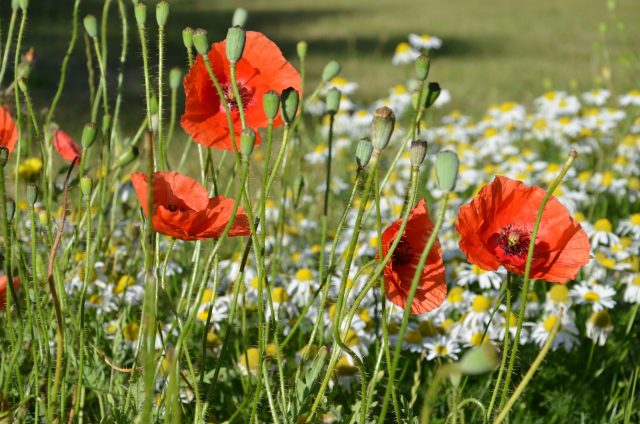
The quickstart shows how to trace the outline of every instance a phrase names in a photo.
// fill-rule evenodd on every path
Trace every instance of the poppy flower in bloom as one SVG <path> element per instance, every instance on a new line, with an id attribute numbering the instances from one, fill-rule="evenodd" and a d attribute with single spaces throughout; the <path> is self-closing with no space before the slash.
<path id="1" fill-rule="evenodd" d="M 385 295 L 393 303 L 404 309 L 411 287 L 411 283 L 421 255 L 434 227 L 426 208 L 424 199 L 422 199 L 411 212 L 405 230 L 399 243 L 384 271 L 385 287 Z M 429 253 L 411 306 L 411 312 L 415 314 L 421 314 L 432 310 L 440 306 L 446 296 L 447 291 L 445 271 L 440 244 L 437 238 Z M 386 255 L 397 236 L 403 220 L 397 220 L 382 233 L 382 257 Z"/>
<path id="2" fill-rule="evenodd" d="M 18 134 L 16 126 L 9 112 L 0 105 L 0 146 L 8 148 L 9 154 L 14 150 L 18 138 Z"/>
<path id="3" fill-rule="evenodd" d="M 81 150 L 77 143 L 73 140 L 69 134 L 61 130 L 54 130 L 53 135 L 53 143 L 56 150 L 62 157 L 65 161 L 69 162 L 73 162 L 77 158 L 79 159 L 81 156 Z"/>
<path id="4" fill-rule="evenodd" d="M 485 186 L 471 202 L 461 207 L 455 227 L 461 236 L 459 245 L 469 261 L 486 270 L 496 270 L 501 264 L 509 271 L 520 275 L 524 275 L 526 262 L 532 231 L 538 210 L 545 195 L 545 191 L 538 187 L 529 187 L 521 182 L 498 175 L 491 184 Z M 589 261 L 590 246 L 588 237 L 580 225 L 560 202 L 552 196 L 546 205 L 540 223 L 535 243 L 530 274 L 531 279 L 540 279 L 550 282 L 564 283 L 575 278 L 578 270 Z"/>
<path id="5" fill-rule="evenodd" d="M 0 310 L 4 310 L 6 306 L 6 292 L 8 288 L 7 285 L 8 279 L 6 275 L 2 275 L 0 278 Z M 13 285 L 15 289 L 19 289 L 20 283 L 19 279 L 17 276 L 13 278 Z"/>
<path id="6" fill-rule="evenodd" d="M 207 190 L 193 179 L 182 175 L 176 172 L 155 172 L 153 176 L 153 202 L 152 225 L 157 232 L 184 240 L 198 240 L 210 238 L 219 238 L 230 219 L 234 201 L 223 196 L 209 198 Z M 148 191 L 147 174 L 135 173 L 130 177 L 145 214 L 148 216 Z M 250 235 L 248 217 L 239 206 L 234 222 L 227 236 L 245 236 Z"/>
<path id="7" fill-rule="evenodd" d="M 238 107 L 238 103 L 231 84 L 230 71 L 230 64 L 226 56 L 226 41 L 213 44 L 208 54 L 212 68 L 224 94 L 224 99 L 220 99 L 207 71 L 202 56 L 198 56 L 194 64 L 184 79 L 185 99 L 185 111 L 181 119 L 181 124 L 185 131 L 197 142 L 207 147 L 233 151 L 231 135 L 222 101 L 226 102 L 231 112 L 236 142 L 238 149 L 241 129 L 241 122 Z M 289 87 L 301 92 L 301 81 L 299 73 L 284 57 L 278 47 L 261 33 L 248 31 L 242 58 L 236 63 L 236 76 L 240 95 L 245 113 L 247 126 L 254 129 L 267 127 L 268 121 L 263 105 L 263 95 L 271 89 L 279 93 Z M 283 124 L 279 115 L 274 122 L 274 128 Z M 259 134 L 256 134 L 256 146 L 260 141 Z"/>

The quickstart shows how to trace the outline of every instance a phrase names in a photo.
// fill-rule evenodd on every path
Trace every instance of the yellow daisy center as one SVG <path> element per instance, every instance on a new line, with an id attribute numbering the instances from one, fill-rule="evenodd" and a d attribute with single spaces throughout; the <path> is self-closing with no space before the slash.
<path id="1" fill-rule="evenodd" d="M 296 272 L 295 277 L 298 281 L 312 281 L 313 279 L 313 275 L 312 271 L 306 268 L 302 268 Z"/>
<path id="2" fill-rule="evenodd" d="M 486 312 L 488 311 L 491 305 L 491 301 L 486 297 L 482 295 L 477 295 L 474 299 L 471 306 L 472 306 L 472 310 L 477 313 L 481 313 Z"/>
<path id="3" fill-rule="evenodd" d="M 554 285 L 549 291 L 549 297 L 553 302 L 558 303 L 566 303 L 569 299 L 569 291 L 566 286 L 562 285 Z"/>
<path id="4" fill-rule="evenodd" d="M 602 218 L 597 220 L 594 225 L 595 230 L 605 232 L 612 232 L 612 226 L 611 222 L 607 219 L 606 218 Z"/>
<path id="5" fill-rule="evenodd" d="M 583 299 L 588 302 L 595 302 L 599 300 L 600 300 L 600 298 L 599 294 L 593 291 L 588 291 L 583 295 Z"/>

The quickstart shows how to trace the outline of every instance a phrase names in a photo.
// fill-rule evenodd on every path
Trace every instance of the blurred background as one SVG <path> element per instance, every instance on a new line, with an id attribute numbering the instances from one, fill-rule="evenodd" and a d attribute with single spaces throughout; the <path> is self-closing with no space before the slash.
<path id="1" fill-rule="evenodd" d="M 334 58 L 343 65 L 342 77 L 360 84 L 355 98 L 365 103 L 386 96 L 392 87 L 413 77 L 413 65 L 394 66 L 390 63 L 397 43 L 407 41 L 408 33 L 431 34 L 444 40 L 442 48 L 434 52 L 430 78 L 451 92 L 452 101 L 441 113 L 457 109 L 477 117 L 492 103 L 514 100 L 526 104 L 549 89 L 582 91 L 601 86 L 611 89 L 614 94 L 639 87 L 640 0 L 620 0 L 614 3 L 602 0 L 547 0 L 529 1 L 495 0 L 440 1 L 430 0 L 324 0 L 320 1 L 276 0 L 233 1 L 221 0 L 172 0 L 168 26 L 167 70 L 177 65 L 186 71 L 186 58 L 180 33 L 185 26 L 206 28 L 211 42 L 223 40 L 235 7 L 249 10 L 248 29 L 262 32 L 275 41 L 296 67 L 295 46 L 300 39 L 308 41 L 308 89 L 314 86 L 326 62 Z M 70 38 L 73 0 L 31 0 L 30 15 L 24 46 L 35 48 L 36 63 L 30 79 L 36 107 L 46 107 L 56 89 L 62 59 Z M 57 119 L 68 127 L 81 127 L 88 117 L 87 71 L 83 41 L 80 37 L 69 68 L 69 77 Z M 137 127 L 143 115 L 142 63 L 131 1 L 126 0 L 129 13 L 129 55 L 126 73 L 126 123 Z M 109 48 L 109 72 L 114 85 L 121 40 L 117 1 L 113 0 L 110 7 Z M 157 68 L 157 33 L 155 21 L 155 1 L 147 1 L 151 63 Z M 100 18 L 105 0 L 82 0 L 79 20 L 90 12 Z M 10 2 L 5 1 L 0 4 L 3 43 L 10 14 Z"/>

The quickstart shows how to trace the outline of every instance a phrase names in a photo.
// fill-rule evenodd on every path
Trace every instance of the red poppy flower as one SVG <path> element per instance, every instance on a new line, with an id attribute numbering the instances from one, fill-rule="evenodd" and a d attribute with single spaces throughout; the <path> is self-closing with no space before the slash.
<path id="1" fill-rule="evenodd" d="M 61 130 L 54 130 L 53 137 L 53 143 L 56 150 L 62 157 L 65 161 L 69 162 L 73 162 L 77 158 L 79 159 L 81 156 L 81 150 L 77 143 L 73 140 L 69 134 Z"/>
<path id="2" fill-rule="evenodd" d="M 153 176 L 153 205 L 152 226 L 157 232 L 184 240 L 198 240 L 210 238 L 219 238 L 230 219 L 234 201 L 223 196 L 209 198 L 206 189 L 193 179 L 182 175 L 176 172 L 156 172 Z M 147 174 L 135 173 L 130 177 L 145 214 L 148 215 L 148 196 Z M 248 218 L 243 209 L 239 207 L 233 224 L 228 234 L 229 237 L 250 235 Z"/>
<path id="3" fill-rule="evenodd" d="M 411 283 L 421 255 L 434 227 L 426 208 L 424 199 L 422 199 L 411 212 L 405 230 L 399 243 L 384 271 L 386 297 L 393 303 L 404 309 L 411 286 Z M 416 314 L 421 314 L 432 310 L 440 306 L 446 296 L 447 291 L 445 271 L 440 244 L 437 238 L 427 257 L 414 298 L 411 305 L 411 313 Z M 382 256 L 384 257 L 395 240 L 403 220 L 397 220 L 382 233 Z"/>
<path id="4" fill-rule="evenodd" d="M 8 148 L 9 154 L 14 150 L 18 137 L 18 132 L 15 124 L 9 112 L 0 105 L 0 146 Z"/>
<path id="5" fill-rule="evenodd" d="M 486 270 L 496 270 L 501 264 L 509 271 L 520 275 L 524 274 L 531 234 L 538 211 L 546 192 L 538 187 L 529 187 L 521 182 L 498 175 L 491 184 L 485 186 L 471 202 L 461 207 L 456 225 L 457 230 L 461 236 L 459 245 L 469 261 Z M 565 283 L 569 280 L 574 279 L 579 269 L 589 261 L 590 245 L 586 234 L 579 224 L 559 201 L 552 196 L 545 207 L 536 238 L 530 275 L 532 279 L 540 279 L 552 282 Z"/>
<path id="6" fill-rule="evenodd" d="M 8 279 L 6 275 L 2 275 L 0 278 L 0 310 L 4 310 L 6 306 L 6 299 L 7 283 Z M 13 278 L 13 285 L 15 289 L 19 289 L 20 283 L 19 276 L 18 278 L 17 276 Z"/>
<path id="7" fill-rule="evenodd" d="M 246 40 L 243 55 L 236 65 L 236 74 L 247 126 L 254 129 L 267 127 L 268 120 L 263 107 L 263 94 L 270 90 L 281 92 L 286 88 L 292 87 L 300 93 L 301 81 L 299 73 L 284 57 L 278 47 L 261 33 L 248 31 L 246 35 Z M 185 99 L 185 112 L 181 119 L 181 124 L 185 131 L 197 142 L 207 147 L 233 151 L 230 130 L 224 108 L 204 64 L 200 54 L 184 79 Z M 213 44 L 208 54 L 215 75 L 221 86 L 224 93 L 223 101 L 227 103 L 231 112 L 236 141 L 238 149 L 241 129 L 241 123 L 237 104 L 231 83 L 229 62 L 226 56 L 226 41 Z M 274 127 L 280 126 L 283 122 L 279 116 L 274 120 Z M 260 141 L 259 134 L 256 134 L 256 146 Z"/>

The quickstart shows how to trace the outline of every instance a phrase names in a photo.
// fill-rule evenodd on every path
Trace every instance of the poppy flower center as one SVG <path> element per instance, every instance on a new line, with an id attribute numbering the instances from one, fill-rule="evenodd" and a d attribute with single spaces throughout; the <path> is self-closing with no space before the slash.
<path id="1" fill-rule="evenodd" d="M 234 90 L 232 84 L 228 84 L 223 87 L 223 94 L 228 105 L 230 110 L 234 111 L 238 109 L 238 99 Z M 249 89 L 242 85 L 238 83 L 238 90 L 243 107 L 246 107 L 250 99 L 251 95 Z"/>
<path id="2" fill-rule="evenodd" d="M 183 207 L 180 207 L 175 204 L 171 203 L 170 205 L 169 203 L 166 207 L 170 212 L 174 212 L 181 211 L 179 212 L 184 212 L 187 210 Z"/>
<path id="3" fill-rule="evenodd" d="M 392 256 L 392 260 L 395 264 L 400 265 L 405 265 L 412 262 L 414 254 L 410 243 L 403 238 L 399 243 L 397 247 Z"/>
<path id="4" fill-rule="evenodd" d="M 529 232 L 521 228 L 516 228 L 509 224 L 500 231 L 498 238 L 498 243 L 505 253 L 509 255 L 522 257 L 527 254 L 530 242 L 530 236 Z"/>

